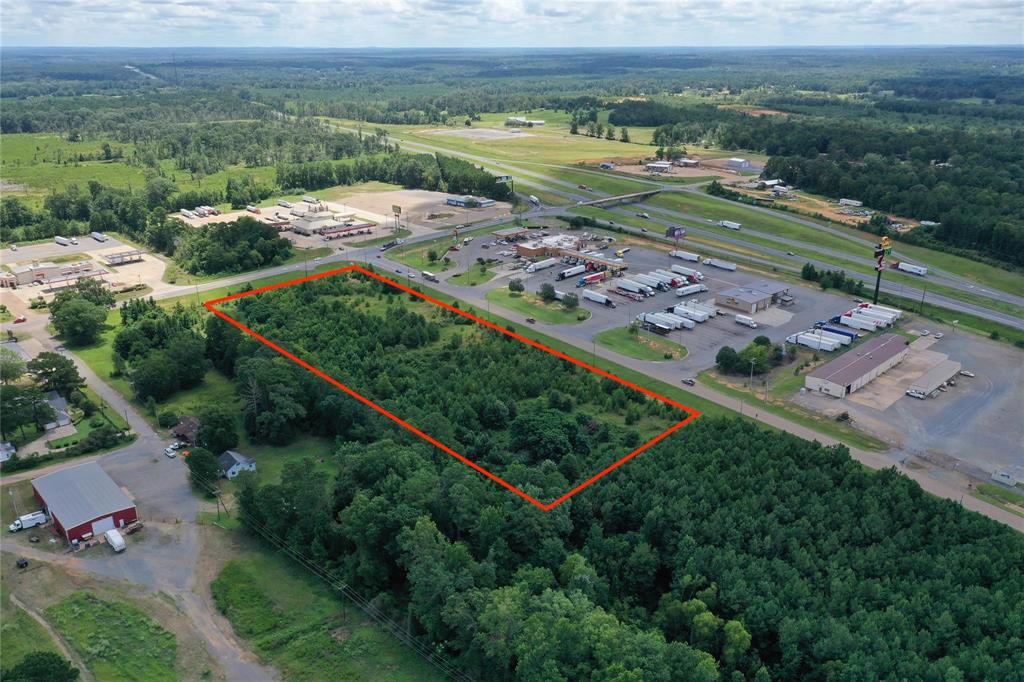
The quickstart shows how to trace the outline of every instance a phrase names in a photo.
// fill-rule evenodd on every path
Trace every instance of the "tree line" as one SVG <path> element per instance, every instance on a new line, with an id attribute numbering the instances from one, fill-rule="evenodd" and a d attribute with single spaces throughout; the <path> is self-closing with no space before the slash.
<path id="1" fill-rule="evenodd" d="M 896 472 L 867 473 L 842 447 L 830 448 L 731 419 L 701 418 L 548 514 L 537 510 L 214 317 L 207 329 L 225 355 L 211 360 L 234 374 L 246 429 L 253 440 L 280 443 L 310 431 L 338 439 L 334 479 L 305 461 L 287 466 L 280 483 L 259 486 L 254 479 L 243 480 L 238 496 L 244 519 L 278 535 L 398 618 L 411 617 L 412 631 L 480 679 L 566 680 L 607 678 L 672 680 L 866 678 L 1006 679 L 1024 664 L 1015 636 L 1017 606 L 1024 597 L 1024 541 L 1013 532 L 947 501 L 934 499 Z M 339 278 L 238 300 L 233 310 L 245 323 L 471 457 L 499 468 L 515 484 L 540 498 L 563 490 L 608 442 L 620 447 L 638 439 L 645 421 L 664 417 L 604 380 L 580 378 L 516 350 L 519 345 L 372 283 Z M 635 422 L 606 421 L 633 410 Z"/>

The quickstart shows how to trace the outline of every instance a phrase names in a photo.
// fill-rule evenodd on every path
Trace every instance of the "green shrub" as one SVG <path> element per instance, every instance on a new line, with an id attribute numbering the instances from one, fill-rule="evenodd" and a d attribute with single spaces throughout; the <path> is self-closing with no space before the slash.
<path id="1" fill-rule="evenodd" d="M 158 413 L 157 418 L 158 424 L 163 428 L 170 428 L 174 426 L 178 423 L 179 419 L 178 415 L 173 410 L 167 409 L 168 410 L 163 410 Z"/>

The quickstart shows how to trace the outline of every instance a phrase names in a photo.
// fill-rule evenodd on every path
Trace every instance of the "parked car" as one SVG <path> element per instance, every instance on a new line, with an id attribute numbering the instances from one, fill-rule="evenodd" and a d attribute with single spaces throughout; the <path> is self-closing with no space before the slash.
<path id="1" fill-rule="evenodd" d="M 925 329 L 926 330 L 922 330 L 920 334 L 922 337 L 929 336 L 931 332 L 929 330 Z"/>
<path id="2" fill-rule="evenodd" d="M 959 373 L 960 375 L 972 378 L 976 376 L 973 372 L 966 370 L 961 370 Z"/>
<path id="3" fill-rule="evenodd" d="M 934 338 L 937 339 L 941 339 L 944 337 L 944 333 L 940 332 L 934 334 Z"/>
<path id="4" fill-rule="evenodd" d="M 164 454 L 169 458 L 175 458 L 177 455 L 177 450 L 172 446 L 168 446 L 170 447 L 165 448 Z"/>
<path id="5" fill-rule="evenodd" d="M 14 324 L 23 323 L 27 320 L 26 316 L 22 315 L 16 317 L 13 322 Z"/>

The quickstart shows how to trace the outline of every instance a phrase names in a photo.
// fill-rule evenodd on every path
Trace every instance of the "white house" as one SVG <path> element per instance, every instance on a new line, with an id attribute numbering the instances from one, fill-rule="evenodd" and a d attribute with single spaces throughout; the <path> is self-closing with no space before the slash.
<path id="1" fill-rule="evenodd" d="M 256 471 L 256 463 L 253 459 L 246 457 L 235 451 L 228 450 L 221 454 L 218 460 L 222 475 L 230 480 L 234 478 L 244 471 Z"/>

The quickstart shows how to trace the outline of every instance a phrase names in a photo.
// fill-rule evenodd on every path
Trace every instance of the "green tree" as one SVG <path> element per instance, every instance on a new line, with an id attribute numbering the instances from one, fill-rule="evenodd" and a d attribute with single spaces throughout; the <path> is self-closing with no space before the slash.
<path id="1" fill-rule="evenodd" d="M 68 660 L 53 652 L 34 651 L 25 655 L 21 661 L 11 668 L 4 669 L 0 677 L 7 682 L 73 682 L 79 679 L 80 671 L 75 667 Z"/>
<path id="2" fill-rule="evenodd" d="M 615 130 L 614 126 L 609 125 L 605 132 L 605 139 L 610 140 L 615 140 Z"/>
<path id="3" fill-rule="evenodd" d="M 209 488 L 215 486 L 220 472 L 218 458 L 209 450 L 202 447 L 191 448 L 185 460 L 192 480 L 195 485 L 209 494 L 213 494 Z"/>
<path id="4" fill-rule="evenodd" d="M 550 283 L 545 283 L 540 286 L 539 294 L 542 300 L 546 302 L 550 302 L 556 300 L 556 292 L 554 286 Z"/>
<path id="5" fill-rule="evenodd" d="M 131 384 L 137 398 L 143 401 L 152 398 L 157 401 L 165 400 L 178 390 L 177 373 L 166 353 L 162 351 L 155 351 L 140 362 L 136 364 L 130 375 Z"/>
<path id="6" fill-rule="evenodd" d="M 206 343 L 196 334 L 189 332 L 184 332 L 171 337 L 167 342 L 165 353 L 173 368 L 179 388 L 185 389 L 197 386 L 202 382 L 207 370 L 208 363 L 205 355 Z"/>
<path id="7" fill-rule="evenodd" d="M 76 366 L 72 360 L 62 355 L 52 352 L 42 352 L 27 364 L 28 370 L 32 372 L 38 385 L 45 391 L 54 391 L 63 396 L 70 398 L 71 394 L 85 385 L 85 381 L 80 375 Z"/>
<path id="8" fill-rule="evenodd" d="M 237 412 L 227 407 L 211 405 L 200 410 L 197 416 L 200 423 L 197 439 L 197 444 L 218 454 L 226 450 L 234 448 L 238 445 L 237 420 Z"/>
<path id="9" fill-rule="evenodd" d="M 629 135 L 628 129 L 625 127 L 620 127 L 620 141 L 625 143 L 629 143 L 631 141 Z"/>
<path id="10" fill-rule="evenodd" d="M 715 360 L 718 370 L 724 373 L 733 373 L 739 366 L 740 357 L 736 350 L 729 346 L 724 346 L 717 352 Z"/>
<path id="11" fill-rule="evenodd" d="M 0 433 L 5 439 L 17 430 L 31 424 L 44 424 L 54 418 L 54 411 L 45 401 L 44 394 L 38 387 L 11 385 L 5 387 L 0 393 L 0 410 L 3 416 L 0 420 Z"/>
<path id="12" fill-rule="evenodd" d="M 520 293 L 525 290 L 525 286 L 522 280 L 518 278 L 514 278 L 509 281 L 508 288 L 510 292 L 516 293 Z"/>
<path id="13" fill-rule="evenodd" d="M 0 383 L 7 384 L 18 380 L 23 376 L 26 370 L 26 364 L 19 355 L 9 348 L 4 347 L 0 349 Z"/>
<path id="14" fill-rule="evenodd" d="M 577 295 L 572 293 L 568 293 L 563 297 L 562 304 L 566 309 L 571 310 L 576 309 L 579 305 L 579 299 Z"/>
<path id="15" fill-rule="evenodd" d="M 59 309 L 52 311 L 53 323 L 59 335 L 65 338 L 68 343 L 75 345 L 86 345 L 95 341 L 98 337 L 106 319 L 107 314 L 105 309 L 83 298 L 76 298 L 61 305 Z"/>
<path id="16" fill-rule="evenodd" d="M 742 623 L 736 620 L 729 620 L 724 627 L 724 641 L 722 649 L 722 657 L 727 666 L 735 668 L 741 658 L 750 647 L 752 640 L 751 636 L 744 627 Z"/>
<path id="17" fill-rule="evenodd" d="M 439 257 L 438 252 L 432 248 L 427 250 L 427 258 L 429 263 L 435 263 Z"/>

